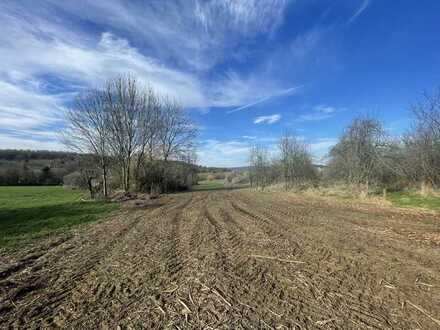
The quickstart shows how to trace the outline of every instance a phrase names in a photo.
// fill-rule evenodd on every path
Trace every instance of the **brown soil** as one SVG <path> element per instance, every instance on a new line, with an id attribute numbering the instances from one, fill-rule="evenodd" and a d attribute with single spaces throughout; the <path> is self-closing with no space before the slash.
<path id="1" fill-rule="evenodd" d="M 440 219 L 432 215 L 413 215 L 385 209 L 357 209 L 341 205 L 284 196 L 280 194 L 264 194 L 244 190 L 201 192 L 175 195 L 152 203 L 131 203 L 117 215 L 68 235 L 53 237 L 21 251 L 2 253 L 0 271 L 0 328 L 52 328 L 63 327 L 79 329 L 111 328 L 186 329 L 195 328 L 252 329 L 440 329 L 440 244 L 439 239 Z"/>

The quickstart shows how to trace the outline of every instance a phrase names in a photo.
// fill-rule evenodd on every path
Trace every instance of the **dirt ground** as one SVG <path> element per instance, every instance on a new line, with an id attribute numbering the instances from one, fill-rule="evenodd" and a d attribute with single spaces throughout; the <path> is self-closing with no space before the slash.
<path id="1" fill-rule="evenodd" d="M 127 203 L 118 214 L 67 235 L 55 236 L 20 251 L 0 254 L 0 328 L 24 328 L 127 329 L 136 328 L 159 329 L 374 329 L 440 329 L 440 217 L 373 207 L 355 208 L 336 203 L 277 194 L 256 193 L 247 190 L 211 191 L 178 194 L 156 200 L 152 203 Z"/>

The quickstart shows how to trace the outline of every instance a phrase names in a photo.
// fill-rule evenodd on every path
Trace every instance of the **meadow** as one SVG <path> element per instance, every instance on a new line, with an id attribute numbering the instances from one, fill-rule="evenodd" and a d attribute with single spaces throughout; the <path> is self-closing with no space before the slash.
<path id="1" fill-rule="evenodd" d="M 95 221 L 117 208 L 117 204 L 100 201 L 83 201 L 84 192 L 77 190 L 72 190 L 66 189 L 60 186 L 34 186 L 30 187 L 0 187 L 0 247 L 16 247 L 27 243 L 34 239 L 65 231 L 75 226 Z"/>

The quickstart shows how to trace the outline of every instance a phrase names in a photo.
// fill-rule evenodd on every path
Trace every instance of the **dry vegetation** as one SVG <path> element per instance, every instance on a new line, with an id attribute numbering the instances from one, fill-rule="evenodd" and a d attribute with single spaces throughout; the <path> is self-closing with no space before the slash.
<path id="1" fill-rule="evenodd" d="M 220 190 L 169 195 L 155 200 L 142 199 L 126 202 L 119 213 L 109 219 L 75 231 L 71 234 L 52 237 L 15 252 L 2 253 L 0 273 L 0 321 L 2 327 L 141 328 L 184 328 L 333 329 L 437 329 L 440 325 L 440 238 L 438 216 L 420 213 L 407 214 L 388 208 L 369 206 L 355 208 L 338 203 L 280 193 L 256 193 L 250 190 Z"/>
<path id="2" fill-rule="evenodd" d="M 411 106 L 413 120 L 410 127 L 403 136 L 393 137 L 385 128 L 381 121 L 371 116 L 361 116 L 354 118 L 344 130 L 337 142 L 329 151 L 324 165 L 320 167 L 313 165 L 310 147 L 304 140 L 290 133 L 285 134 L 278 142 L 278 153 L 270 153 L 267 146 L 257 144 L 250 148 L 249 167 L 249 176 L 251 185 L 263 190 L 272 185 L 283 185 L 286 189 L 327 188 L 333 185 L 345 185 L 347 191 L 356 195 L 373 195 L 414 190 L 425 196 L 435 195 L 440 183 L 440 89 L 430 95 L 426 93 L 421 101 Z"/>

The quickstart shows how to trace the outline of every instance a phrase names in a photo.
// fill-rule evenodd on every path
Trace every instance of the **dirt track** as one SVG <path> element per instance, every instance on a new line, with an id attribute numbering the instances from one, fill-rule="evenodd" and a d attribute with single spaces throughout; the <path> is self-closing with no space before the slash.
<path id="1" fill-rule="evenodd" d="M 322 329 L 344 328 L 351 329 L 440 329 L 440 219 L 435 216 L 402 214 L 397 211 L 378 209 L 357 209 L 315 201 L 242 191 L 214 191 L 182 194 L 164 198 L 149 206 L 126 207 L 116 216 L 78 231 L 74 235 L 55 237 L 29 249 L 2 257 L 0 267 L 0 328 L 42 327 L 99 328 L 185 328 Z"/>

